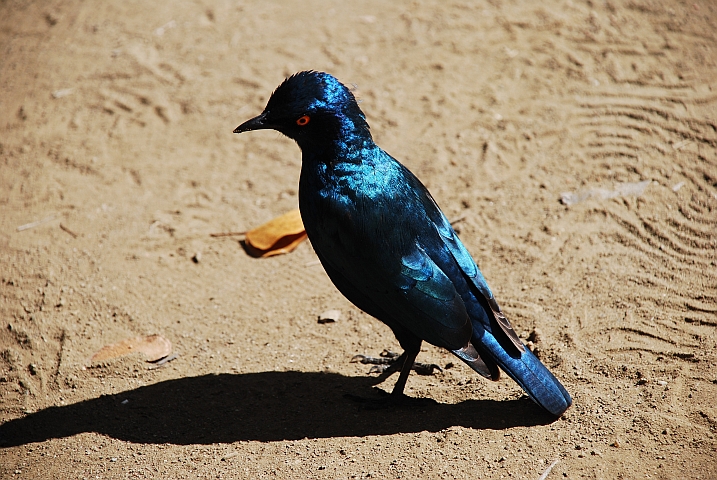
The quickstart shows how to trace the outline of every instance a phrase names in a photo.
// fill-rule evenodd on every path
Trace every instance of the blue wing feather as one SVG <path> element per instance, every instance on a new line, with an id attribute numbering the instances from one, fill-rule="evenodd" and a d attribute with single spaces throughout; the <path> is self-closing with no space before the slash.
<path id="1" fill-rule="evenodd" d="M 486 368 L 492 373 L 493 378 L 497 380 L 497 371 L 491 367 L 496 364 L 524 389 L 531 399 L 556 416 L 560 415 L 573 403 L 570 395 L 554 376 L 522 343 L 505 316 L 501 311 L 484 277 L 471 256 L 458 237 L 447 219 L 423 185 L 405 168 L 405 175 L 415 190 L 422 193 L 421 199 L 425 210 L 444 246 L 450 253 L 461 274 L 455 274 L 456 268 L 448 262 L 440 265 L 450 276 L 452 282 L 457 286 L 468 283 L 468 295 L 464 292 L 462 296 L 473 325 L 472 341 L 480 360 L 466 353 L 466 349 L 453 352 L 476 370 L 486 377 Z"/>

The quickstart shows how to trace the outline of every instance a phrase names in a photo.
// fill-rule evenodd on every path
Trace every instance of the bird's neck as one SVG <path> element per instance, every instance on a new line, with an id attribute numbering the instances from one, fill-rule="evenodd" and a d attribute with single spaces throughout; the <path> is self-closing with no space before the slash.
<path id="1" fill-rule="evenodd" d="M 308 138 L 296 139 L 302 151 L 304 159 L 329 165 L 340 163 L 353 163 L 358 164 L 368 157 L 367 153 L 378 148 L 373 141 L 368 125 L 363 116 L 354 116 L 336 115 L 327 122 L 320 135 L 316 135 Z"/>

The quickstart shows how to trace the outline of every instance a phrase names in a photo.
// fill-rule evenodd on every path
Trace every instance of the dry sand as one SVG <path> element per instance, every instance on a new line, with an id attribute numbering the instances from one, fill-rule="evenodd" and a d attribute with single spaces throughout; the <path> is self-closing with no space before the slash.
<path id="1" fill-rule="evenodd" d="M 199 0 L 186 2 L 4 0 L 0 4 L 0 456 L 1 478 L 537 478 L 558 458 L 547 478 L 717 478 L 717 7 L 713 1 L 564 1 L 264 2 Z M 557 422 L 545 416 L 510 379 L 487 383 L 447 353 L 427 344 L 418 359 L 447 367 L 435 376 L 410 376 L 407 393 L 437 400 L 436 407 L 367 411 L 343 397 L 345 393 L 371 396 L 376 377 L 350 357 L 399 348 L 389 329 L 345 301 L 331 284 L 307 241 L 291 254 L 265 259 L 248 257 L 236 237 L 212 238 L 209 233 L 247 230 L 296 207 L 300 151 L 275 131 L 232 136 L 233 127 L 261 111 L 272 90 L 289 74 L 305 69 L 326 70 L 355 88 L 378 143 L 422 177 L 476 259 L 513 324 L 574 395 L 574 406 Z M 91 366 L 89 358 L 104 345 L 151 333 L 170 339 L 178 358 L 156 369 L 137 354 Z M 316 317 L 327 308 L 343 312 L 338 323 L 319 324 Z M 579 204 L 561 204 L 563 192 L 578 193 Z M 644 181 L 639 197 L 624 188 Z M 396 377 L 376 387 L 390 390 Z"/>

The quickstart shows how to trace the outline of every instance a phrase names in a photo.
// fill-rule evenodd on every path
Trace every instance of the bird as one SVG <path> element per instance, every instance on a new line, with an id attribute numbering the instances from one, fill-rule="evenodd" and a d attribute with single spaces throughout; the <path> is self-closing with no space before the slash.
<path id="1" fill-rule="evenodd" d="M 517 382 L 533 401 L 555 417 L 561 416 L 572 404 L 571 396 L 560 382 L 521 341 L 503 312 L 476 263 L 427 189 L 413 173 L 374 142 L 367 120 L 351 90 L 329 73 L 310 70 L 296 73 L 286 78 L 272 93 L 262 113 L 234 128 L 234 134 L 271 128 L 296 141 L 302 155 L 298 194 L 299 208 L 307 235 L 326 273 L 337 289 L 352 303 L 390 328 L 404 351 L 389 369 L 389 373 L 401 372 L 388 398 L 398 403 L 405 398 L 404 388 L 423 341 L 448 350 L 486 379 L 498 380 L 501 369 Z"/>

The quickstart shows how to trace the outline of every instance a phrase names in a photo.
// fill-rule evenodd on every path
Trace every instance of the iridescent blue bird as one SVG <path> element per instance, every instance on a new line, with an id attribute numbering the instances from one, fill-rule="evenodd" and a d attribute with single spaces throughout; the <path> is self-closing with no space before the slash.
<path id="1" fill-rule="evenodd" d="M 536 403 L 555 416 L 561 415 L 572 403 L 570 395 L 549 370 L 523 345 L 499 307 L 483 275 L 426 188 L 409 170 L 374 143 L 365 116 L 350 91 L 330 74 L 305 70 L 287 78 L 272 94 L 263 112 L 234 129 L 234 133 L 263 129 L 274 129 L 296 141 L 303 153 L 299 187 L 299 206 L 307 234 L 326 272 L 339 291 L 358 307 L 390 327 L 404 351 L 392 368 L 401 372 L 389 398 L 401 401 L 406 382 L 423 341 L 447 349 L 484 377 L 497 381 L 501 369 L 517 382 Z"/>

